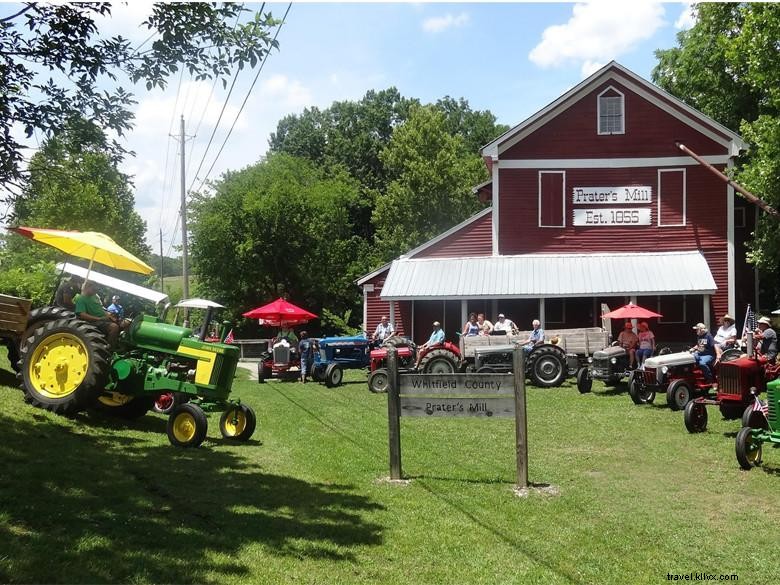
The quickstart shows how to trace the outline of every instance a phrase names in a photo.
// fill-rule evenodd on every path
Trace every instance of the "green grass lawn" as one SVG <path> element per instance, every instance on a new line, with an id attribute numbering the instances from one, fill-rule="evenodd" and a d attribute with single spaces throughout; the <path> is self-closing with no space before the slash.
<path id="1" fill-rule="evenodd" d="M 668 573 L 738 574 L 740 583 L 779 583 L 780 450 L 765 449 L 766 468 L 741 472 L 733 454 L 738 423 L 722 421 L 711 409 L 709 431 L 692 437 L 683 427 L 682 415 L 657 406 L 636 407 L 625 394 L 594 384 L 594 393 L 581 397 L 571 384 L 552 390 L 528 389 L 530 479 L 559 487 L 560 496 L 533 494 L 524 500 L 514 496 L 513 420 L 402 419 L 403 468 L 410 486 L 389 485 L 378 480 L 388 475 L 386 397 L 368 393 L 363 372 L 350 372 L 344 386 L 330 390 L 317 384 L 248 382 L 243 371 L 234 392 L 257 411 L 259 426 L 249 444 L 234 444 L 219 439 L 218 414 L 210 415 L 209 438 L 199 450 L 171 448 L 165 434 L 166 418 L 151 414 L 131 424 L 91 414 L 65 419 L 25 405 L 10 373 L 0 372 L 0 582 L 25 583 L 383 583 L 665 583 Z"/>

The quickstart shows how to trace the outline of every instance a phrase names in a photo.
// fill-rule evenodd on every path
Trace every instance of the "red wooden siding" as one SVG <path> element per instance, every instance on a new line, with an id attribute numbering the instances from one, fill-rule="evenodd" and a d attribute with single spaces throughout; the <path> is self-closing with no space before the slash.
<path id="1" fill-rule="evenodd" d="M 469 224 L 457 232 L 447 237 L 428 248 L 414 255 L 415 258 L 454 257 L 487 256 L 492 255 L 492 211 Z"/>
<path id="2" fill-rule="evenodd" d="M 564 201 L 565 197 L 564 187 L 565 179 L 565 173 L 557 171 L 539 171 L 539 226 L 552 227 L 556 227 L 565 225 L 565 216 L 564 218 L 565 205 Z"/>
<path id="3" fill-rule="evenodd" d="M 684 225 L 685 220 L 685 201 L 686 197 L 685 188 L 685 169 L 673 169 L 665 170 L 661 169 L 658 174 L 658 188 L 657 193 L 659 213 L 658 223 L 664 226 Z"/>
<path id="4" fill-rule="evenodd" d="M 380 296 L 387 274 L 387 270 L 368 282 L 367 284 L 373 284 L 374 290 L 366 293 L 366 331 L 371 335 L 380 321 L 382 315 L 390 316 L 390 302 L 382 300 Z M 404 335 L 409 331 L 409 319 L 404 320 L 400 306 L 403 304 L 396 301 L 395 318 L 394 326 L 399 334 Z"/>
<path id="5" fill-rule="evenodd" d="M 681 141 L 694 151 L 701 155 L 727 154 L 727 149 L 638 95 L 615 81 L 610 81 L 600 85 L 577 102 L 500 155 L 501 159 L 575 158 L 628 157 L 671 157 L 682 155 L 675 145 L 675 141 Z M 611 85 L 625 95 L 625 134 L 598 135 L 597 95 Z"/>

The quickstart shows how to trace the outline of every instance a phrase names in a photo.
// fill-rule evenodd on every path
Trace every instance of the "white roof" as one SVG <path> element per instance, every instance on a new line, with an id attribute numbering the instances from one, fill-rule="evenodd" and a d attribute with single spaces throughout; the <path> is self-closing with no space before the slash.
<path id="1" fill-rule="evenodd" d="M 215 302 L 209 300 L 197 298 L 193 298 L 180 301 L 180 302 L 175 305 L 176 308 L 192 308 L 197 309 L 220 308 L 224 308 L 224 306 Z"/>
<path id="2" fill-rule="evenodd" d="M 169 299 L 167 294 L 124 281 L 120 279 L 100 273 L 94 270 L 89 271 L 85 268 L 80 266 L 68 263 L 60 263 L 56 265 L 56 270 L 76 275 L 86 279 L 89 272 L 88 280 L 110 288 L 119 293 L 123 293 L 145 299 L 153 302 L 156 304 Z"/>
<path id="3" fill-rule="evenodd" d="M 557 254 L 542 254 L 457 258 L 400 259 L 393 261 L 380 297 L 385 300 L 491 298 L 537 298 L 583 296 L 705 294 L 713 294 L 717 288 L 705 258 L 699 251 L 683 252 L 643 253 Z"/>

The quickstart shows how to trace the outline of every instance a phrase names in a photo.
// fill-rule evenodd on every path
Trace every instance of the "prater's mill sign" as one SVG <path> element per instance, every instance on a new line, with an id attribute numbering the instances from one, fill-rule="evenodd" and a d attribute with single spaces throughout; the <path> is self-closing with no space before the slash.
<path id="1" fill-rule="evenodd" d="M 586 227 L 651 225 L 651 207 L 608 207 L 586 208 L 574 207 L 573 212 L 573 225 Z M 572 192 L 572 205 L 627 205 L 644 204 L 648 205 L 652 203 L 652 186 L 620 186 L 618 187 L 573 187 Z"/>

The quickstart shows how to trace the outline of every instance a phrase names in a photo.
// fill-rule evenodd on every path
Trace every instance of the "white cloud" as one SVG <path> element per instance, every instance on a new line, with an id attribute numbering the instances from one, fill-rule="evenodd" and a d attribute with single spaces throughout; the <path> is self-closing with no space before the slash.
<path id="1" fill-rule="evenodd" d="M 692 28 L 696 23 L 696 19 L 693 12 L 693 2 L 683 2 L 683 9 L 680 15 L 674 24 L 675 28 L 679 30 L 686 30 Z"/>
<path id="2" fill-rule="evenodd" d="M 439 33 L 451 28 L 458 28 L 463 26 L 469 22 L 470 18 L 469 14 L 465 12 L 455 15 L 448 13 L 443 16 L 432 17 L 424 20 L 422 24 L 422 27 L 425 32 L 434 33 Z"/>
<path id="3" fill-rule="evenodd" d="M 544 68 L 555 67 L 567 64 L 581 64 L 583 73 L 597 69 L 596 64 L 600 62 L 608 62 L 633 49 L 639 42 L 651 38 L 659 28 L 664 25 L 664 8 L 660 2 L 635 2 L 598 1 L 589 3 L 578 3 L 573 8 L 572 16 L 566 24 L 549 26 L 542 32 L 542 40 L 529 52 L 529 59 L 538 66 Z"/>
<path id="4" fill-rule="evenodd" d="M 289 79 L 286 75 L 280 74 L 276 74 L 261 83 L 259 95 L 264 100 L 272 101 L 276 107 L 280 107 L 289 111 L 297 111 L 312 104 L 314 100 L 310 89 L 304 86 L 300 81 Z"/>
<path id="5" fill-rule="evenodd" d="M 607 63 L 596 61 L 587 60 L 582 63 L 581 69 L 581 73 L 584 78 L 594 73 L 603 67 Z"/>

